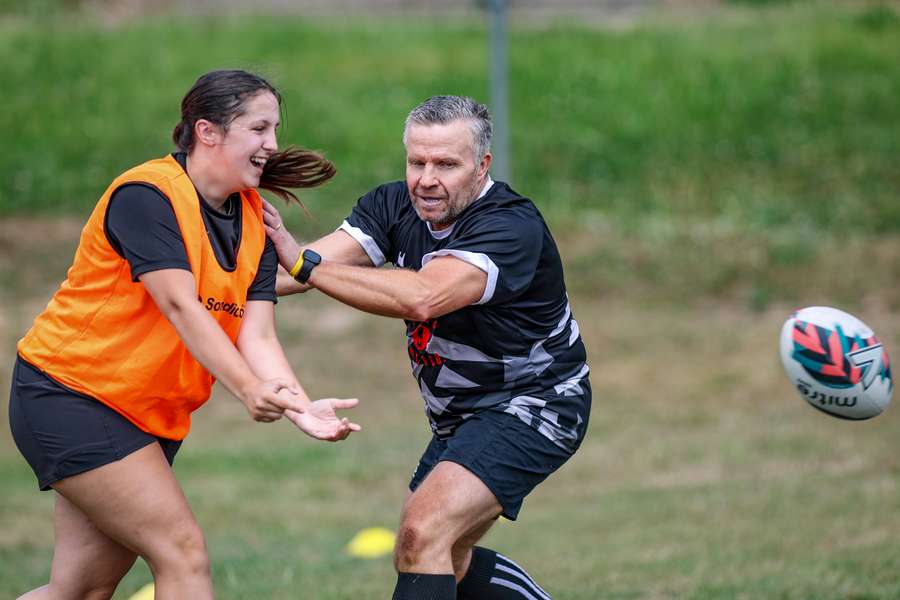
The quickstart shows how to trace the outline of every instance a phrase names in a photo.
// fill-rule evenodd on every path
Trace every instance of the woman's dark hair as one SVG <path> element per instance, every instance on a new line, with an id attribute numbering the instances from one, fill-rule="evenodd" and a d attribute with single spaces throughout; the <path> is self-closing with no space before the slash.
<path id="1" fill-rule="evenodd" d="M 201 76 L 183 98 L 181 105 L 181 120 L 173 130 L 173 141 L 180 150 L 190 154 L 195 145 L 194 126 L 198 120 L 205 119 L 223 128 L 226 132 L 233 121 L 243 114 L 246 102 L 260 93 L 271 92 L 282 107 L 282 97 L 272 85 L 260 76 L 241 70 L 216 70 Z M 267 161 L 258 187 L 271 191 L 287 202 L 300 200 L 289 188 L 309 188 L 323 184 L 334 176 L 336 169 L 332 163 L 316 152 L 301 148 L 290 146 L 275 153 Z"/>

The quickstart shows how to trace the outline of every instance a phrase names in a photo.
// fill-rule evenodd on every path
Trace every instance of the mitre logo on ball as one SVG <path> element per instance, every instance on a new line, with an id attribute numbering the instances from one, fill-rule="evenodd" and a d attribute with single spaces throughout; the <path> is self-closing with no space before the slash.
<path id="1" fill-rule="evenodd" d="M 798 310 L 789 317 L 782 328 L 780 340 L 780 354 L 785 371 L 799 393 L 810 405 L 832 416 L 853 420 L 869 419 L 883 412 L 890 403 L 893 387 L 888 354 L 871 329 L 854 316 L 834 308 L 817 306 Z"/>

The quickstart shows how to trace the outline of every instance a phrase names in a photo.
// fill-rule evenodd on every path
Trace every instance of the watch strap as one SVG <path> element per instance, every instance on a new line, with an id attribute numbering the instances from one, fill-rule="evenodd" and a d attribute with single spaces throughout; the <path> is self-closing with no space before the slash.
<path id="1" fill-rule="evenodd" d="M 296 275 L 294 277 L 295 280 L 301 283 L 307 283 L 313 269 L 321 262 L 321 256 L 313 250 L 307 249 L 301 253 L 299 261 L 300 265 Z"/>

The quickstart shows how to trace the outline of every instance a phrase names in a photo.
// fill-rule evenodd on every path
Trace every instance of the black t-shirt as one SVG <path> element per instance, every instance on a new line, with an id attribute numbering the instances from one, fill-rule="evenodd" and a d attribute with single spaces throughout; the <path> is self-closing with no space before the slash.
<path id="1" fill-rule="evenodd" d="M 469 205 L 449 228 L 437 232 L 419 218 L 412 205 L 405 182 L 394 182 L 378 187 L 362 197 L 341 228 L 359 242 L 377 267 L 387 262 L 417 271 L 435 257 L 450 255 L 478 267 L 488 275 L 484 296 L 476 303 L 427 322 L 406 321 L 408 353 L 434 432 L 441 437 L 449 436 L 462 421 L 483 409 L 499 409 L 514 415 L 562 447 L 574 450 L 583 435 L 587 424 L 591 396 L 585 349 L 567 297 L 561 262 L 554 239 L 535 205 L 500 182 L 494 183 L 484 195 Z"/>
<path id="2" fill-rule="evenodd" d="M 156 270 L 174 268 L 191 270 L 180 229 L 173 209 L 168 198 L 152 185 L 136 182 L 123 185 L 114 192 L 107 208 L 105 231 L 111 246 L 129 263 L 133 280 L 137 281 L 139 275 Z M 233 271 L 236 264 L 236 254 L 241 235 L 240 195 L 235 194 L 228 198 L 220 210 L 213 209 L 198 192 L 202 215 L 213 251 L 220 266 L 227 271 Z M 255 279 L 248 290 L 247 300 L 264 300 L 277 302 L 275 288 L 278 260 L 274 245 L 267 236 Z M 182 168 L 186 168 L 186 154 L 175 152 L 174 156 Z"/>

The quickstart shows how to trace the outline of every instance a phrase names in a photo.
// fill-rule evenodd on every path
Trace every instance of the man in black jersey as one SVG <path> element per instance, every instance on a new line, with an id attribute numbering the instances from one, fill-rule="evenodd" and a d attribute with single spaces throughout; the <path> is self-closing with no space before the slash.
<path id="1" fill-rule="evenodd" d="M 587 429 L 591 397 L 585 350 L 568 301 L 560 258 L 553 238 L 534 203 L 489 176 L 491 123 L 487 108 L 467 97 L 435 96 L 414 109 L 407 118 L 403 139 L 407 152 L 406 180 L 381 185 L 363 196 L 337 231 L 302 248 L 284 228 L 275 207 L 266 206 L 267 229 L 287 273 L 279 274 L 279 295 L 315 288 L 340 301 L 370 313 L 405 319 L 410 365 L 425 402 L 433 436 L 412 479 L 394 551 L 398 578 L 393 600 L 451 599 L 544 600 L 550 597 L 520 566 L 498 552 L 474 546 L 500 515 L 514 521 L 525 496 L 577 450 Z M 400 269 L 376 269 L 389 261 Z"/>

